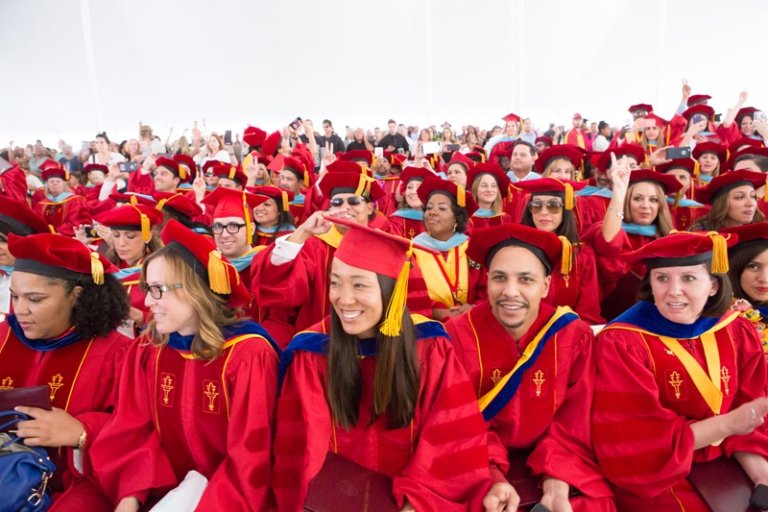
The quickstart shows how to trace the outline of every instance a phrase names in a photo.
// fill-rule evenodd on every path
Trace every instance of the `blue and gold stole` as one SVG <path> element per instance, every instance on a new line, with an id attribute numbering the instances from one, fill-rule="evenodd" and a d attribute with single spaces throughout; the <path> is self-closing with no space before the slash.
<path id="1" fill-rule="evenodd" d="M 489 421 L 505 407 L 512 399 L 519 388 L 525 371 L 533 365 L 541 354 L 547 342 L 560 330 L 579 318 L 577 314 L 565 305 L 557 308 L 551 318 L 525 348 L 522 355 L 511 371 L 506 375 L 488 392 L 479 399 L 478 404 L 485 420 Z"/>

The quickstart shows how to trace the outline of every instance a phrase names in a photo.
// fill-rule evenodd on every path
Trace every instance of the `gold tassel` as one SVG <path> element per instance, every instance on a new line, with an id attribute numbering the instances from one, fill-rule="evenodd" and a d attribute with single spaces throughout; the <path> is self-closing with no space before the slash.
<path id="1" fill-rule="evenodd" d="M 406 305 L 409 275 L 413 242 L 411 242 L 408 250 L 405 256 L 405 260 L 396 281 L 386 312 L 384 320 L 380 327 L 380 332 L 385 336 L 394 337 L 400 335 L 402 330 L 402 319 Z"/>
<path id="2" fill-rule="evenodd" d="M 70 180 L 70 175 L 69 171 L 65 170 L 64 169 L 64 173 L 65 181 L 68 183 Z"/>
<path id="3" fill-rule="evenodd" d="M 100 262 L 99 254 L 95 252 L 90 252 L 91 262 L 91 274 L 95 285 L 104 285 L 104 267 L 101 261 Z"/>
<path id="4" fill-rule="evenodd" d="M 310 182 L 309 175 L 305 167 L 303 176 L 304 176 L 303 182 L 305 187 L 309 187 L 310 186 Z"/>
<path id="5" fill-rule="evenodd" d="M 572 269 L 573 263 L 573 250 L 572 245 L 566 236 L 559 236 L 562 245 L 561 260 L 561 273 L 567 288 L 569 285 L 569 275 Z"/>
<path id="6" fill-rule="evenodd" d="M 233 181 L 236 175 L 236 167 L 232 166 L 231 166 L 228 174 L 228 178 Z"/>
<path id="7" fill-rule="evenodd" d="M 714 274 L 726 274 L 729 269 L 729 265 L 726 239 L 716 231 L 711 231 L 706 234 L 711 240 L 713 248 L 712 255 L 711 272 Z"/>
<path id="8" fill-rule="evenodd" d="M 565 209 L 569 211 L 573 210 L 574 206 L 574 193 L 572 185 L 568 183 L 563 183 L 564 187 L 564 205 Z"/>
<path id="9" fill-rule="evenodd" d="M 670 143 L 670 139 L 671 135 L 670 125 L 668 124 L 665 129 L 665 144 L 667 147 Z"/>
<path id="10" fill-rule="evenodd" d="M 281 191 L 281 194 L 283 211 L 288 212 L 289 210 L 289 206 L 288 195 L 286 191 Z"/>
<path id="11" fill-rule="evenodd" d="M 698 177 L 700 173 L 700 165 L 698 161 L 699 160 L 694 160 L 694 162 L 693 173 L 694 177 Z"/>
<path id="12" fill-rule="evenodd" d="M 142 239 L 145 244 L 150 242 L 152 236 L 151 231 L 151 226 L 149 217 L 146 214 L 142 213 L 140 214 L 141 224 L 141 229 Z"/>
<path id="13" fill-rule="evenodd" d="M 253 243 L 254 227 L 252 220 L 252 213 L 248 204 L 245 195 L 244 191 L 242 195 L 243 200 L 244 218 L 246 226 L 246 237 L 248 245 L 252 246 Z"/>
<path id="14" fill-rule="evenodd" d="M 160 199 L 157 204 L 156 207 L 157 210 L 162 211 L 164 207 L 168 200 L 164 198 L 162 199 Z"/>
<path id="15" fill-rule="evenodd" d="M 229 294 L 232 292 L 226 264 L 222 259 L 222 254 L 217 250 L 209 252 L 209 255 L 207 268 L 209 276 L 209 287 L 214 293 L 223 294 Z"/>
<path id="16" fill-rule="evenodd" d="M 679 191 L 675 194 L 674 204 L 673 202 L 673 207 L 676 208 L 678 207 L 680 202 L 682 198 L 682 193 L 683 192 Z"/>
<path id="17" fill-rule="evenodd" d="M 49 229 L 51 234 L 56 234 L 56 231 L 54 226 L 50 224 L 48 224 L 48 229 Z"/>
<path id="18" fill-rule="evenodd" d="M 460 185 L 457 185 L 457 198 L 456 196 L 457 204 L 458 206 L 464 208 L 466 207 L 466 191 L 464 187 Z"/>
<path id="19" fill-rule="evenodd" d="M 134 205 L 138 204 L 138 201 L 137 196 L 133 195 L 131 195 L 129 199 L 129 204 Z"/>
<path id="20" fill-rule="evenodd" d="M 185 165 L 179 164 L 179 176 L 183 182 L 187 179 L 188 172 L 188 169 Z"/>
<path id="21" fill-rule="evenodd" d="M 361 175 L 358 182 L 358 185 L 355 191 L 355 195 L 358 196 L 363 196 L 367 187 L 367 182 L 368 178 L 366 176 L 362 175 Z"/>

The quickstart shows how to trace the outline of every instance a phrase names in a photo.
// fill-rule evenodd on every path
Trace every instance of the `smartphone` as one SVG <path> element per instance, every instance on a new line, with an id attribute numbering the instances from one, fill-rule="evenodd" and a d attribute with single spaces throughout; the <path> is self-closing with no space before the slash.
<path id="1" fill-rule="evenodd" d="M 296 117 L 294 120 L 289 123 L 289 125 L 292 129 L 296 130 L 300 127 L 302 123 L 302 119 L 300 117 Z"/>
<path id="2" fill-rule="evenodd" d="M 674 147 L 666 149 L 666 159 L 683 159 L 691 157 L 691 148 L 686 146 L 681 147 Z"/>
<path id="3" fill-rule="evenodd" d="M 423 142 L 422 145 L 422 152 L 425 154 L 435 154 L 441 152 L 441 142 Z"/>
<path id="4" fill-rule="evenodd" d="M 374 150 L 374 156 L 377 158 L 383 157 L 383 153 L 384 151 L 382 147 L 375 147 Z"/>
<path id="5" fill-rule="evenodd" d="M 753 121 L 764 120 L 766 120 L 766 113 L 763 111 L 755 111 L 753 115 Z"/>
<path id="6" fill-rule="evenodd" d="M 120 162 L 118 165 L 118 169 L 122 172 L 134 172 L 138 170 L 139 164 L 136 162 L 130 161 L 128 162 Z"/>
<path id="7" fill-rule="evenodd" d="M 403 148 L 399 148 L 396 150 L 397 154 L 404 154 L 405 152 Z"/>
<path id="8" fill-rule="evenodd" d="M 445 149 L 447 153 L 448 152 L 452 152 L 459 151 L 460 147 L 460 144 L 447 144 Z"/>
<path id="9" fill-rule="evenodd" d="M 99 238 L 99 236 L 95 229 L 92 225 L 85 225 L 84 228 L 85 235 L 89 238 Z"/>
<path id="10" fill-rule="evenodd" d="M 224 136 L 224 144 L 227 145 L 231 145 L 232 143 L 232 131 L 230 130 L 226 130 Z"/>
<path id="11" fill-rule="evenodd" d="M 707 118 L 702 114 L 696 114 L 692 117 L 691 122 L 694 124 L 704 121 Z"/>

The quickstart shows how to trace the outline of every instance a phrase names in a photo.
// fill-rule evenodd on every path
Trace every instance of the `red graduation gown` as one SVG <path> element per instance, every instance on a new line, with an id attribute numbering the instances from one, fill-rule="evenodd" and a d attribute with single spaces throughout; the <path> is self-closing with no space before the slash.
<path id="1" fill-rule="evenodd" d="M 322 238 L 315 236 L 308 239 L 294 260 L 282 265 L 272 265 L 270 258 L 274 245 L 270 246 L 255 256 L 252 265 L 252 290 L 255 300 L 265 315 L 269 315 L 269 308 L 292 308 L 295 312 L 295 331 L 299 332 L 322 320 L 330 311 L 330 304 L 328 294 L 331 263 L 338 243 L 333 230 Z M 431 316 L 431 309 L 426 285 L 417 266 L 413 265 L 409 275 L 407 304 L 411 312 Z"/>
<path id="2" fill-rule="evenodd" d="M 34 210 L 44 218 L 48 224 L 52 225 L 58 233 L 69 236 L 74 236 L 74 230 L 79 224 L 91 224 L 91 216 L 84 207 L 85 201 L 83 197 L 78 195 L 72 195 L 61 201 L 56 202 L 50 201 L 46 196 L 34 206 Z"/>
<path id="3" fill-rule="evenodd" d="M 28 189 L 24 172 L 18 167 L 14 166 L 0 173 L 0 197 L 5 197 L 12 200 L 20 202 L 25 202 L 27 198 L 27 191 Z"/>
<path id="4" fill-rule="evenodd" d="M 452 345 L 437 322 L 427 320 L 432 336 L 419 336 L 416 353 L 420 364 L 420 388 L 413 420 L 408 427 L 390 430 L 386 428 L 386 418 L 380 417 L 372 422 L 373 386 L 376 362 L 376 355 L 359 358 L 362 394 L 357 425 L 348 430 L 334 424 L 326 397 L 327 381 L 327 356 L 322 351 L 297 348 L 285 374 L 278 406 L 278 422 L 274 450 L 273 490 L 280 511 L 301 511 L 311 480 L 318 474 L 330 450 L 367 468 L 393 477 L 393 494 L 400 507 L 406 498 L 418 511 L 450 511 L 481 510 L 481 502 L 491 483 L 488 467 L 487 432 L 466 374 L 456 358 Z M 316 333 L 328 332 L 328 320 L 311 328 Z M 327 335 L 315 334 L 319 338 L 327 340 Z M 300 338 L 301 334 L 291 343 L 295 346 Z"/>
<path id="5" fill-rule="evenodd" d="M 143 503 L 150 494 L 162 494 L 179 483 L 189 470 L 196 470 L 209 480 L 197 510 L 269 510 L 273 508 L 269 491 L 270 467 L 270 451 L 277 386 L 278 354 L 263 337 L 231 338 L 218 358 L 212 361 L 186 358 L 190 354 L 167 346 L 154 346 L 145 336 L 136 341 L 128 354 L 120 382 L 120 399 L 112 420 L 102 431 L 89 450 L 91 465 L 87 469 L 115 503 L 128 496 L 137 496 Z"/>
<path id="6" fill-rule="evenodd" d="M 27 347 L 14 335 L 7 322 L 1 322 L 0 327 L 0 390 L 28 386 L 48 385 L 51 393 L 53 407 L 64 409 L 84 425 L 89 443 L 93 440 L 110 418 L 116 401 L 118 379 L 125 355 L 132 340 L 114 331 L 105 336 L 82 340 L 65 347 L 46 352 L 35 351 Z M 70 448 L 52 449 L 48 450 L 57 468 L 52 484 L 54 493 L 54 508 L 59 507 L 63 510 L 112 510 L 108 500 L 73 467 Z"/>
<path id="7" fill-rule="evenodd" d="M 594 338 L 591 330 L 584 322 L 576 320 L 558 331 L 547 343 L 533 366 L 526 370 L 520 387 L 509 403 L 490 421 L 489 452 L 495 481 L 501 481 L 509 466 L 507 450 L 532 451 L 527 463 L 535 474 L 551 476 L 563 480 L 582 491 L 584 496 L 570 499 L 575 511 L 614 511 L 610 490 L 597 465 L 592 447 L 589 415 L 594 387 L 594 359 L 592 353 Z M 485 395 L 515 366 L 528 343 L 542 330 L 554 313 L 552 306 L 542 304 L 537 319 L 523 338 L 516 343 L 493 315 L 487 300 L 447 323 L 446 328 L 453 342 L 457 356 L 467 371 L 477 397 Z"/>
<path id="8" fill-rule="evenodd" d="M 552 271 L 549 291 L 544 301 L 553 306 L 567 306 L 574 310 L 584 321 L 590 324 L 601 324 L 605 323 L 600 311 L 600 288 L 595 254 L 590 245 L 584 244 L 574 250 L 576 254 L 575 263 L 567 281 L 562 277 L 560 262 L 556 264 Z"/>
<path id="9" fill-rule="evenodd" d="M 678 358 L 668 352 L 658 336 L 637 330 L 629 324 L 614 324 L 600 333 L 596 347 L 597 374 L 593 419 L 593 437 L 598 460 L 606 478 L 613 484 L 618 510 L 629 512 L 673 510 L 700 511 L 709 510 L 686 478 L 693 462 L 703 462 L 742 451 L 768 456 L 768 428 L 764 423 L 749 435 L 728 437 L 718 446 L 711 446 L 693 451 L 693 433 L 688 424 L 714 416 Z M 737 318 L 715 334 L 721 367 L 721 375 L 728 375 L 720 383 L 723 394 L 722 414 L 732 410 L 744 403 L 766 394 L 766 365 L 760 341 L 753 326 L 745 318 Z M 700 337 L 679 342 L 707 372 Z"/>
<path id="10" fill-rule="evenodd" d="M 383 230 L 389 233 L 405 238 L 412 239 L 416 236 L 426 231 L 423 221 L 399 216 L 399 215 L 392 214 L 388 216 L 389 222 Z"/>

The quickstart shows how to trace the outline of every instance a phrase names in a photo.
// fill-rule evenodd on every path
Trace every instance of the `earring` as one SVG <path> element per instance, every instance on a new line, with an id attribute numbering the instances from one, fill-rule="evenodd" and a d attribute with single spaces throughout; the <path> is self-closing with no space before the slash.
<path id="1" fill-rule="evenodd" d="M 455 223 L 453 227 L 453 232 L 455 235 L 457 228 L 457 223 Z"/>

